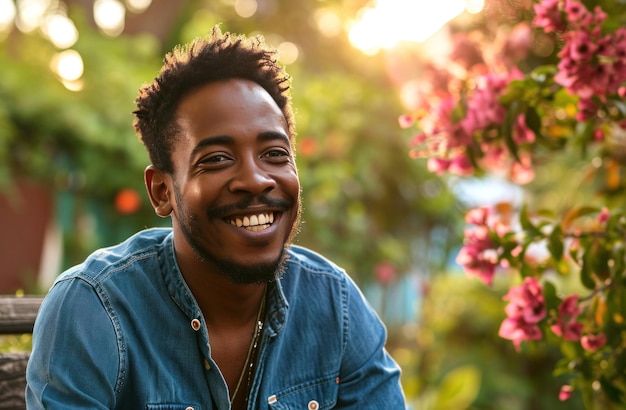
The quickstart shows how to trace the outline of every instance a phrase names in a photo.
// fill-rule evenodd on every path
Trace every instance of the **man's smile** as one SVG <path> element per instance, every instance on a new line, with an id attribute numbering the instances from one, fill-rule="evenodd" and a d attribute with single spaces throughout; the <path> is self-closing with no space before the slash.
<path id="1" fill-rule="evenodd" d="M 230 224 L 238 227 L 242 227 L 247 230 L 255 232 L 267 229 L 273 224 L 274 220 L 274 212 L 268 212 L 262 213 L 235 217 L 227 219 Z"/>

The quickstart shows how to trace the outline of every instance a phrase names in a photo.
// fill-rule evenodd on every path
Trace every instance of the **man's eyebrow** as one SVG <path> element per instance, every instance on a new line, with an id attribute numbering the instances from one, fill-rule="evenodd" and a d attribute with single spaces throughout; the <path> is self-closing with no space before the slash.
<path id="1" fill-rule="evenodd" d="M 269 132 L 264 132 L 259 134 L 257 138 L 258 141 L 264 142 L 276 140 L 282 140 L 285 144 L 290 144 L 290 140 L 288 136 L 285 134 L 281 132 L 267 131 Z"/>
<path id="2" fill-rule="evenodd" d="M 219 135 L 217 136 L 213 136 L 202 139 L 194 148 L 191 153 L 189 158 L 192 158 L 200 152 L 204 148 L 208 146 L 215 145 L 233 145 L 234 141 L 233 137 L 225 135 Z"/>
<path id="3" fill-rule="evenodd" d="M 235 139 L 231 136 L 225 135 L 218 135 L 204 138 L 195 146 L 190 155 L 191 160 L 203 149 L 208 146 L 217 145 L 232 145 L 235 143 Z M 279 140 L 289 145 L 290 145 L 290 140 L 288 136 L 281 132 L 268 131 L 260 133 L 257 137 L 257 141 L 264 142 Z"/>

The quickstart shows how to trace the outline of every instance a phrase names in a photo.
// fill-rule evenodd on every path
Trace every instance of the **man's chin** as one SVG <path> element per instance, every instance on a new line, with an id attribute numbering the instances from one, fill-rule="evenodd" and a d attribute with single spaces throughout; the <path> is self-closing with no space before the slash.
<path id="1" fill-rule="evenodd" d="M 222 274 L 232 282 L 240 285 L 266 283 L 279 279 L 283 272 L 287 253 L 283 250 L 277 259 L 271 262 L 259 263 L 243 264 L 237 261 L 214 260 L 214 262 Z"/>

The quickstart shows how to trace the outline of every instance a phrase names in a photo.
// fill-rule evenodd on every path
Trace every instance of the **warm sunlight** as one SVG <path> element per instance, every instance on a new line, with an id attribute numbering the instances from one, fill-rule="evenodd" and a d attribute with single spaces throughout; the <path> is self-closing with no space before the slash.
<path id="1" fill-rule="evenodd" d="M 12 0 L 0 0 L 0 32 L 7 32 L 14 23 L 16 15 L 16 10 L 15 5 Z"/>
<path id="2" fill-rule="evenodd" d="M 449 21 L 460 14 L 465 10 L 472 13 L 481 12 L 485 0 L 440 0 L 436 1 L 424 0 L 378 0 L 375 6 L 362 9 L 360 14 L 350 29 L 349 35 L 351 43 L 357 48 L 368 54 L 374 54 L 383 48 L 390 48 L 400 42 L 405 41 L 423 42 L 434 34 Z"/>

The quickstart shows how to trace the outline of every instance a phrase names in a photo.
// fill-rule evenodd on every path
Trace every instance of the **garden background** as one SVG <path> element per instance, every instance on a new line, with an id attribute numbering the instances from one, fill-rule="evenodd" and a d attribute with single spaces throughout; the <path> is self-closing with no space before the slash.
<path id="1" fill-rule="evenodd" d="M 59 272 L 80 261 L 95 248 L 116 243 L 141 228 L 164 225 L 152 212 L 141 179 L 148 159 L 131 126 L 133 103 L 138 88 L 157 74 L 163 54 L 177 44 L 207 33 L 214 24 L 221 23 L 223 31 L 262 35 L 280 51 L 280 58 L 293 78 L 293 97 L 298 131 L 297 158 L 303 192 L 304 226 L 296 242 L 322 252 L 353 275 L 389 328 L 388 349 L 402 367 L 405 392 L 413 409 L 602 409 L 623 403 L 624 381 L 608 374 L 622 366 L 621 341 L 612 345 L 618 359 L 598 351 L 592 357 L 570 339 L 565 344 L 548 335 L 548 328 L 561 318 L 556 313 L 542 326 L 542 338 L 497 336 L 507 316 L 505 296 L 525 278 L 545 279 L 544 274 L 556 276 L 544 289 L 547 312 L 556 312 L 566 295 L 586 289 L 611 301 L 607 277 L 622 278 L 623 255 L 594 257 L 594 264 L 611 264 L 611 274 L 600 277 L 594 267 L 576 271 L 563 268 L 555 248 L 571 239 L 562 228 L 546 230 L 547 224 L 535 218 L 568 215 L 568 228 L 577 217 L 615 209 L 623 202 L 623 137 L 613 127 L 625 115 L 618 99 L 581 118 L 580 98 L 555 80 L 555 68 L 568 37 L 537 24 L 535 4 L 554 5 L 562 16 L 569 1 L 493 0 L 448 0 L 439 2 L 342 0 L 125 0 L 0 0 L 0 221 L 1 293 L 43 293 Z M 474 129 L 468 144 L 433 144 L 429 138 L 451 139 L 435 117 L 447 107 L 451 124 L 458 126 L 482 89 L 498 90 L 492 102 L 503 109 Z M 485 220 L 468 219 L 471 224 L 491 229 L 492 240 L 480 255 L 491 264 L 487 272 L 457 257 L 476 237 L 464 232 L 466 212 L 481 205 L 507 223 L 522 217 L 516 233 L 503 234 Z M 624 25 L 624 1 L 583 1 L 589 10 L 600 4 L 610 15 L 602 29 L 610 31 Z M 615 314 L 610 321 L 596 319 L 594 329 L 610 329 L 608 346 L 624 332 Z M 601 246 L 617 250 L 623 238 L 622 221 L 613 219 L 617 237 Z M 510 155 L 496 166 L 487 161 L 495 143 Z M 4 339 L 3 350 L 25 348 L 27 337 Z M 520 139 L 514 128 L 522 115 L 521 126 L 536 137 Z M 597 303 L 592 317 L 620 310 L 609 304 L 597 314 Z M 501 82 L 484 86 L 477 79 L 487 75 Z M 519 232 L 529 232 L 521 244 L 515 243 Z M 573 386 L 564 402 L 563 386 Z M 553 213 L 533 212 L 548 207 Z M 489 105 L 479 107 L 486 116 Z"/>

